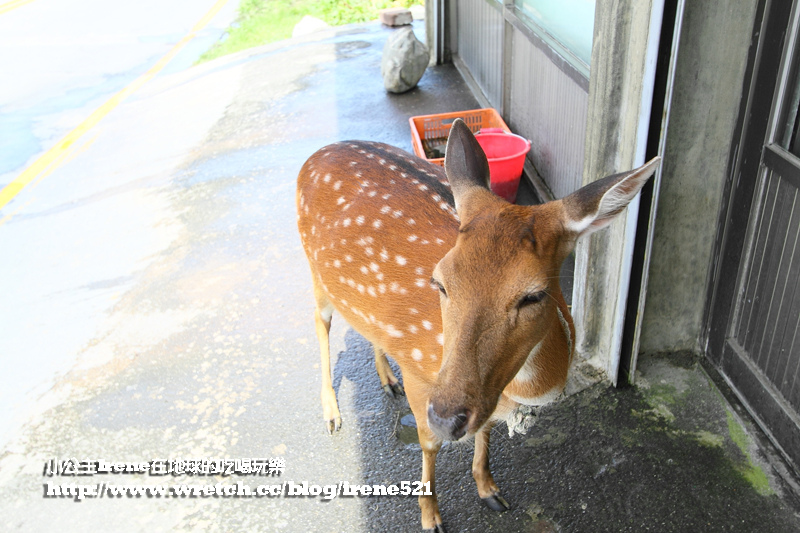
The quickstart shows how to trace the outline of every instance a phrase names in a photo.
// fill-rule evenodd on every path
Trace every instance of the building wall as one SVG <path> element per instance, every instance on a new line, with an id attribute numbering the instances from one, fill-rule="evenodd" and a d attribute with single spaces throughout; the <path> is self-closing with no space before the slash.
<path id="1" fill-rule="evenodd" d="M 643 325 L 640 351 L 644 353 L 684 350 L 699 352 L 706 293 L 723 187 L 726 180 L 734 130 L 738 116 L 745 69 L 757 0 L 730 0 L 726 2 L 710 2 L 687 0 L 685 8 L 663 171 Z"/>
<path id="2" fill-rule="evenodd" d="M 502 10 L 496 3 L 483 0 L 465 0 L 459 2 L 456 14 L 458 31 L 457 36 L 458 53 L 492 107 L 500 109 L 502 105 L 503 93 L 503 39 L 504 23 Z"/>
<path id="3" fill-rule="evenodd" d="M 579 83 L 556 64 L 543 49 L 544 45 L 532 42 L 528 36 L 514 28 L 509 28 L 512 37 L 511 70 L 509 77 L 509 100 L 506 112 L 507 121 L 514 132 L 531 140 L 532 146 L 529 156 L 539 174 L 545 181 L 556 198 L 562 198 L 581 187 L 588 98 L 588 83 Z"/>
<path id="4" fill-rule="evenodd" d="M 553 195 L 559 199 L 579 188 L 581 183 L 588 98 L 588 79 L 565 60 L 519 18 L 513 4 L 494 0 L 450 0 L 448 17 L 456 24 L 450 27 L 451 51 L 459 68 L 466 69 L 467 78 L 473 79 L 480 100 L 500 111 L 511 130 L 531 140 L 533 145 L 528 158 Z"/>

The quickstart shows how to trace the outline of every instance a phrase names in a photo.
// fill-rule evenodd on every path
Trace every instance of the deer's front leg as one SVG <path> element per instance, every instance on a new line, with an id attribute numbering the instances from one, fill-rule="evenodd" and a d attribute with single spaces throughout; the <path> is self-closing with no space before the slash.
<path id="1" fill-rule="evenodd" d="M 435 484 L 435 463 L 437 454 L 441 447 L 441 440 L 436 437 L 430 429 L 427 422 L 427 392 L 424 384 L 419 380 L 415 378 L 413 374 L 409 374 L 406 378 L 406 395 L 416 420 L 418 437 L 423 454 L 422 461 L 422 481 L 424 489 L 430 488 L 430 494 L 419 495 L 419 504 L 421 511 L 422 530 L 438 533 L 446 533 L 444 528 L 439 510 Z"/>
<path id="2" fill-rule="evenodd" d="M 418 434 L 423 453 L 422 462 L 422 482 L 424 487 L 430 487 L 430 495 L 424 494 L 419 497 L 423 530 L 438 533 L 446 533 L 444 528 L 438 506 L 435 484 L 435 465 L 436 457 L 441 446 L 441 442 L 436 439 L 425 424 L 421 424 L 417 418 Z"/>
<path id="3" fill-rule="evenodd" d="M 504 498 L 500 495 L 500 491 L 494 480 L 489 467 L 489 442 L 490 434 L 493 423 L 487 422 L 475 436 L 475 443 L 472 470 L 473 477 L 476 483 L 479 496 L 486 505 L 493 510 L 501 512 L 511 508 Z"/>

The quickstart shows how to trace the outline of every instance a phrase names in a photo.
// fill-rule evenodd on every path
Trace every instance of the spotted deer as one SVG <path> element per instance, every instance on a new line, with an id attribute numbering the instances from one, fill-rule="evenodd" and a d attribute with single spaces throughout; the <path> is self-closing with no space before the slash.
<path id="1" fill-rule="evenodd" d="M 473 475 L 480 498 L 493 510 L 509 509 L 490 472 L 488 452 L 490 428 L 520 405 L 541 405 L 554 399 L 562 393 L 573 354 L 574 325 L 559 285 L 559 268 L 579 237 L 602 227 L 623 210 L 657 168 L 657 158 L 636 170 L 603 178 L 562 199 L 535 206 L 512 205 L 491 192 L 487 159 L 468 127 L 460 119 L 454 122 L 447 142 L 444 170 L 388 145 L 371 142 L 344 142 L 327 146 L 310 157 L 299 172 L 297 193 L 298 227 L 311 270 L 316 307 L 315 322 L 321 354 L 323 420 L 330 434 L 341 427 L 341 417 L 332 385 L 328 334 L 335 309 L 352 327 L 372 343 L 378 376 L 385 391 L 392 396 L 405 392 L 416 421 L 422 453 L 422 483 L 430 482 L 432 494 L 419 497 L 423 529 L 444 532 L 434 485 L 435 458 L 443 442 L 474 438 Z M 403 379 L 403 387 L 387 362 L 387 353 L 398 363 Z"/>

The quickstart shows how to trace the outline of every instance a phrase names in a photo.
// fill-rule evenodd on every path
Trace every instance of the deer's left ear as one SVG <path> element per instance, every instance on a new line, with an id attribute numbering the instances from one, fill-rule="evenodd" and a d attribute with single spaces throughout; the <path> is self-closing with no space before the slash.
<path id="1" fill-rule="evenodd" d="M 458 118 L 453 123 L 448 138 L 444 163 L 445 171 L 453 193 L 456 209 L 462 221 L 466 219 L 465 206 L 469 193 L 476 189 L 489 189 L 490 175 L 487 157 L 475 137 L 462 119 Z"/>
<path id="2" fill-rule="evenodd" d="M 587 185 L 577 191 L 562 199 L 565 212 L 564 224 L 567 230 L 573 232 L 579 236 L 591 233 L 608 225 L 632 200 L 655 171 L 661 161 L 661 157 L 656 157 L 637 169 L 603 178 Z"/>

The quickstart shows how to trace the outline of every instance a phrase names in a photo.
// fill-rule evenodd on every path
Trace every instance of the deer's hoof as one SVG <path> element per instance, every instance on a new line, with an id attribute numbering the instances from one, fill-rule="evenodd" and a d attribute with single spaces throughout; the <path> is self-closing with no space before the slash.
<path id="1" fill-rule="evenodd" d="M 444 528 L 443 524 L 439 523 L 440 524 L 436 524 L 434 528 L 429 529 L 425 529 L 421 530 L 424 532 L 439 533 L 446 533 L 446 529 Z"/>
<path id="2" fill-rule="evenodd" d="M 331 435 L 336 431 L 340 429 L 342 424 L 341 417 L 336 417 L 335 419 L 331 419 L 326 421 L 325 423 L 328 434 Z"/>
<path id="3" fill-rule="evenodd" d="M 404 396 L 405 394 L 404 390 L 402 386 L 399 382 L 392 384 L 387 384 L 383 386 L 383 389 L 388 396 L 394 399 L 398 398 L 400 396 Z"/>
<path id="4" fill-rule="evenodd" d="M 483 502 L 491 509 L 497 512 L 503 512 L 510 509 L 510 505 L 508 503 L 503 497 L 497 493 L 493 495 L 482 499 Z"/>

